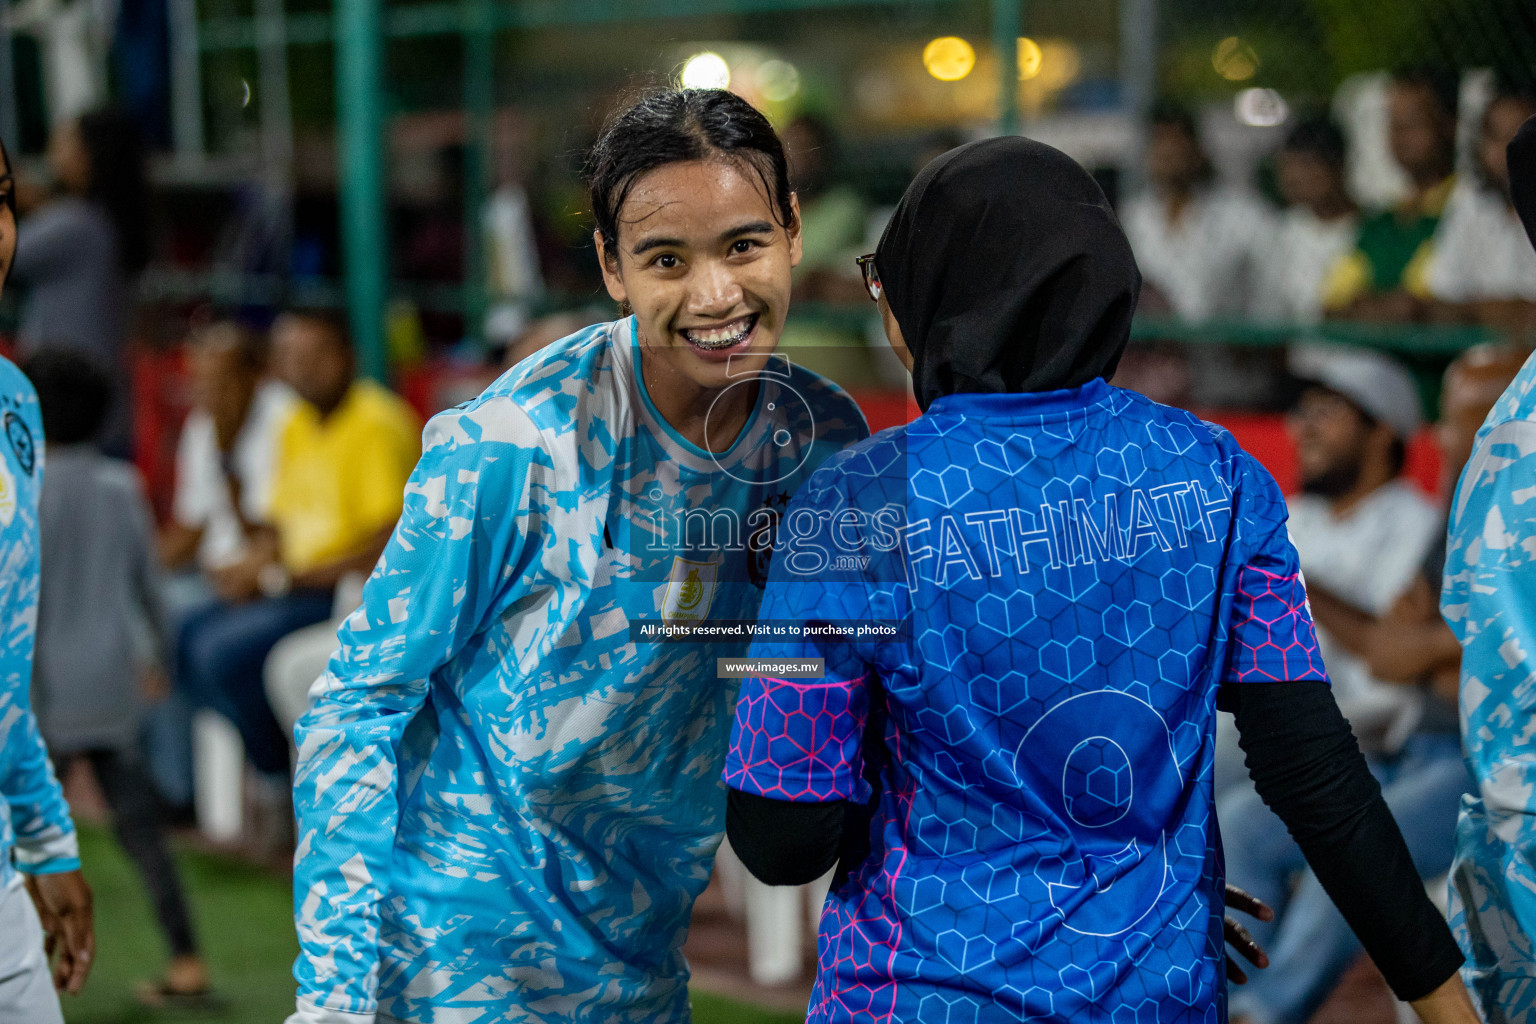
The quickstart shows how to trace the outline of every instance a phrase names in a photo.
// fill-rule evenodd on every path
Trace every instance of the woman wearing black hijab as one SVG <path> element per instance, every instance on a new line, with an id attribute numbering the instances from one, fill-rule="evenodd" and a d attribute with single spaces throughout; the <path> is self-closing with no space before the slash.
<path id="1" fill-rule="evenodd" d="M 728 833 L 743 862 L 768 883 L 813 880 L 842 855 L 849 874 L 834 885 L 823 918 L 809 1022 L 969 1020 L 1224 1020 L 1222 872 L 1211 787 L 1216 707 L 1235 711 L 1252 775 L 1397 992 L 1429 1022 L 1474 1020 L 1456 971 L 1462 959 L 1420 880 L 1328 688 L 1279 491 L 1271 477 L 1220 428 L 1107 384 L 1127 340 L 1140 280 L 1127 241 L 1097 184 L 1066 155 L 1024 138 L 1000 138 L 964 146 L 934 160 L 909 187 L 874 255 L 861 260 L 892 344 L 912 372 L 922 416 L 831 458 L 798 494 L 783 523 L 761 614 L 787 638 L 754 643 L 753 658 L 819 658 L 796 677 L 763 665 L 743 686 L 724 779 L 732 789 Z M 867 803 L 873 814 L 866 836 L 854 821 Z"/>

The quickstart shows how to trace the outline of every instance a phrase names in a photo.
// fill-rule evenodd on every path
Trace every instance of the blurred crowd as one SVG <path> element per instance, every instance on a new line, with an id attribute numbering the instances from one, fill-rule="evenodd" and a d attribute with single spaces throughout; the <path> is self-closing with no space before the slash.
<path id="1" fill-rule="evenodd" d="M 397 518 L 419 445 L 423 408 L 359 376 L 346 317 L 319 307 L 195 316 L 177 333 L 190 408 L 177 434 L 172 494 L 153 496 L 128 462 L 134 440 L 129 357 L 135 280 L 150 255 L 144 156 L 131 119 L 105 110 L 65 122 L 48 146 L 51 191 L 18 183 L 19 248 L 12 278 L 23 291 L 15 348 L 39 392 L 48 444 L 34 706 L 56 762 L 91 765 L 120 839 L 144 876 L 174 961 L 160 985 L 197 992 L 208 982 L 165 840 L 166 824 L 194 818 L 194 720 L 211 713 L 234 727 L 244 762 L 245 843 L 261 858 L 291 852 L 291 728 Z M 1119 205 L 1144 278 L 1141 311 L 1187 325 L 1239 319 L 1304 329 L 1326 320 L 1485 326 L 1511 338 L 1463 352 L 1430 393 L 1389 354 L 1299 343 L 1283 354 L 1160 345 L 1132 349 L 1116 382 L 1175 404 L 1209 405 L 1256 393 L 1248 371 L 1284 381 L 1300 485 L 1289 512 L 1331 676 L 1426 880 L 1448 869 L 1457 804 L 1466 788 L 1454 706 L 1461 648 L 1437 613 L 1447 498 L 1485 414 L 1524 361 L 1536 322 L 1536 260 L 1510 202 L 1504 147 L 1536 108 L 1536 90 L 1499 77 L 1477 111 L 1460 110 L 1457 76 L 1405 70 L 1385 88 L 1385 137 L 1407 189 L 1390 209 L 1367 209 L 1351 192 L 1346 131 L 1328 117 L 1302 117 L 1288 129 L 1272 161 L 1278 207 L 1255 189 L 1218 181 L 1194 115 L 1164 104 L 1150 118 L 1145 189 Z M 1229 875 L 1280 910 L 1276 922 L 1255 927 L 1276 965 L 1233 999 L 1234 1014 L 1252 1022 L 1305 1020 L 1337 982 L 1359 948 L 1278 822 L 1246 784 L 1233 737 L 1225 737 L 1219 786 Z M 795 300 L 811 311 L 863 301 L 859 317 L 792 319 L 783 345 L 856 388 L 904 379 L 864 338 L 867 301 L 851 256 L 873 249 L 890 211 L 838 176 L 837 138 L 825 120 L 803 116 L 784 130 L 806 229 Z M 551 247 L 515 174 L 506 175 L 483 214 L 494 287 L 485 331 L 496 345 L 477 381 L 602 315 L 602 310 L 545 315 L 544 295 L 580 278 L 547 259 Z M 423 209 L 401 233 L 397 262 L 412 277 L 463 277 L 463 217 Z M 1438 500 L 1405 478 L 1406 456 L 1437 390 Z M 916 165 L 963 139 L 938 134 L 918 148 Z M 1458 164 L 1458 125 L 1472 118 L 1471 146 Z M 303 252 L 306 223 L 299 217 L 293 259 Z M 457 181 L 451 160 L 437 172 Z"/>

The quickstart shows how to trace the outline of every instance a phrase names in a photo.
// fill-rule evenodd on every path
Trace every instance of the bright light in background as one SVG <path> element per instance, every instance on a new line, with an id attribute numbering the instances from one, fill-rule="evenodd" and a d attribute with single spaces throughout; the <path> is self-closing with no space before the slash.
<path id="1" fill-rule="evenodd" d="M 1027 37 L 1019 37 L 1017 41 L 1017 52 L 1018 76 L 1020 80 L 1029 80 L 1035 78 L 1040 72 L 1044 55 L 1040 45 L 1035 41 Z"/>
<path id="2" fill-rule="evenodd" d="M 756 78 L 761 95 L 768 101 L 781 102 L 789 100 L 798 93 L 800 86 L 800 76 L 796 67 L 789 62 L 777 59 L 769 59 L 758 68 Z"/>
<path id="3" fill-rule="evenodd" d="M 1237 119 L 1244 124 L 1256 127 L 1274 127 L 1284 122 L 1290 114 L 1288 105 L 1280 94 L 1272 89 L 1251 88 L 1239 91 L 1234 101 L 1234 113 Z"/>
<path id="4" fill-rule="evenodd" d="M 923 64 L 931 76 L 942 81 L 957 81 L 966 77 L 975 68 L 976 56 L 971 45 L 962 38 L 950 36 L 937 38 L 928 43 L 923 50 Z"/>
<path id="5" fill-rule="evenodd" d="M 1212 59 L 1213 68 L 1222 77 L 1230 81 L 1242 81 L 1252 78 L 1260 66 L 1259 58 L 1253 48 L 1234 35 L 1220 41 L 1213 52 Z"/>
<path id="6" fill-rule="evenodd" d="M 729 87 L 731 79 L 730 69 L 725 59 L 716 53 L 707 51 L 693 55 L 684 63 L 680 77 L 681 87 L 689 89 L 725 89 Z"/>
<path id="7" fill-rule="evenodd" d="M 1041 72 L 1037 82 L 1049 89 L 1062 89 L 1076 81 L 1081 71 L 1081 56 L 1077 47 L 1068 40 L 1048 40 L 1042 45 Z"/>

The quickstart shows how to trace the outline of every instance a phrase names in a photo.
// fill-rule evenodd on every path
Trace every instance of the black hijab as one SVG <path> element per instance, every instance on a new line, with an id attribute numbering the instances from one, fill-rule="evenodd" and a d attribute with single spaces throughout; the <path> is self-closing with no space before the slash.
<path id="1" fill-rule="evenodd" d="M 1128 242 L 1100 187 L 1082 167 L 1052 147 L 1017 136 L 978 141 L 952 150 L 928 163 L 907 189 L 879 243 L 875 262 L 887 299 L 914 359 L 914 388 L 920 409 L 946 394 L 1036 392 L 1076 387 L 1113 374 L 1126 342 L 1141 280 Z"/>
<path id="2" fill-rule="evenodd" d="M 1513 202 L 1532 244 L 1536 247 L 1536 116 L 1527 120 L 1507 148 L 1508 174 Z"/>

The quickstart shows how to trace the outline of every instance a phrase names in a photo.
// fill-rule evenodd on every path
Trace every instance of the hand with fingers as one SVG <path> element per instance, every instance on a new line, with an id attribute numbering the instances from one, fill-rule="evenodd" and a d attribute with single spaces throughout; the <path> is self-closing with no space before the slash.
<path id="1" fill-rule="evenodd" d="M 1268 957 L 1242 924 L 1229 915 L 1224 918 L 1225 941 L 1252 965 L 1261 969 L 1266 968 L 1269 963 Z M 1228 883 L 1225 888 L 1225 903 L 1228 910 L 1237 910 L 1266 922 L 1273 920 L 1274 912 L 1269 906 L 1240 888 Z M 1226 974 L 1230 983 L 1239 985 L 1247 983 L 1247 975 L 1229 953 L 1226 958 Z"/>
<path id="2" fill-rule="evenodd" d="M 91 891 L 81 870 L 25 876 L 27 890 L 35 906 L 45 934 L 45 950 L 53 966 L 53 980 L 56 989 L 78 995 L 84 985 L 93 963 L 95 940 Z"/>

